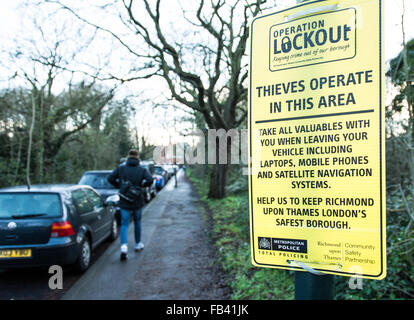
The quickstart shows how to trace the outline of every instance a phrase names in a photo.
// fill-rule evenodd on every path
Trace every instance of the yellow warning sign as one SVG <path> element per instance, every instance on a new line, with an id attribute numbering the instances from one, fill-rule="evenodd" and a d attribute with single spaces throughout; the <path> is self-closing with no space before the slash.
<path id="1" fill-rule="evenodd" d="M 306 266 L 325 273 L 382 280 L 386 276 L 385 199 L 385 178 L 384 77 L 382 16 L 383 4 L 381 0 L 328 0 L 304 3 L 282 11 L 256 18 L 250 26 L 249 97 L 249 153 L 251 158 L 249 184 L 252 261 L 255 266 L 299 270 Z"/>

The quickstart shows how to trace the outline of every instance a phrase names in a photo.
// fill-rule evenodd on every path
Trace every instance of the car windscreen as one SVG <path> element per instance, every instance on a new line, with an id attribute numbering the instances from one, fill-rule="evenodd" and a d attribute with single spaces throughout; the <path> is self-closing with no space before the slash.
<path id="1" fill-rule="evenodd" d="M 150 170 L 154 168 L 155 167 L 145 164 L 141 165 L 141 167 L 145 169 L 151 174 L 153 174 L 153 170 Z"/>
<path id="2" fill-rule="evenodd" d="M 88 185 L 94 188 L 99 189 L 115 189 L 115 187 L 109 183 L 107 179 L 110 174 L 111 173 L 87 173 L 82 176 L 82 177 L 79 182 L 79 184 L 86 185 Z"/>
<path id="3" fill-rule="evenodd" d="M 53 193 L 37 193 L 33 192 L 21 193 L 13 193 L 0 193 L 0 219 L 10 219 L 46 217 L 62 217 L 62 209 L 59 194 Z"/>
<path id="4" fill-rule="evenodd" d="M 160 167 L 154 167 L 154 173 L 158 175 L 163 175 L 164 170 Z"/>

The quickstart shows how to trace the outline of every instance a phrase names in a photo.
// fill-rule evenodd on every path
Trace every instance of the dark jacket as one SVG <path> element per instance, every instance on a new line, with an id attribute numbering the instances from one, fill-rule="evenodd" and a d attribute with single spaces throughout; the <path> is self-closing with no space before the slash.
<path id="1" fill-rule="evenodd" d="M 110 175 L 108 178 L 109 183 L 110 183 L 117 188 L 119 188 L 120 174 L 120 169 L 122 166 L 126 167 L 122 169 L 122 177 L 123 179 L 131 181 L 134 185 L 143 187 L 147 187 L 152 186 L 153 178 L 149 172 L 145 169 L 139 166 L 139 160 L 134 158 L 128 158 L 126 162 L 117 167 Z M 142 197 L 133 203 L 127 201 L 120 196 L 119 207 L 127 210 L 135 210 L 140 208 L 144 206 L 144 192 Z M 144 184 L 141 183 L 145 180 Z"/>

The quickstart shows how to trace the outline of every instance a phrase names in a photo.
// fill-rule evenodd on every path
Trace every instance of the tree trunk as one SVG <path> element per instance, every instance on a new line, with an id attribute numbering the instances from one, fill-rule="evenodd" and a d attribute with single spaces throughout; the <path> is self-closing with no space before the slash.
<path id="1" fill-rule="evenodd" d="M 226 190 L 225 190 L 227 183 L 229 164 L 231 157 L 231 140 L 226 136 L 226 145 L 224 146 L 225 150 L 220 150 L 219 138 L 216 138 L 216 160 L 214 166 L 213 164 L 213 169 L 210 176 L 210 184 L 208 196 L 209 198 L 220 199 L 224 198 L 226 195 Z M 226 162 L 223 164 L 220 163 L 220 152 L 226 152 Z"/>
<path id="2" fill-rule="evenodd" d="M 220 199 L 224 198 L 226 194 L 225 193 L 225 188 L 227 183 L 228 169 L 228 164 L 215 164 L 211 173 L 210 180 L 210 184 L 208 196 L 209 198 Z"/>

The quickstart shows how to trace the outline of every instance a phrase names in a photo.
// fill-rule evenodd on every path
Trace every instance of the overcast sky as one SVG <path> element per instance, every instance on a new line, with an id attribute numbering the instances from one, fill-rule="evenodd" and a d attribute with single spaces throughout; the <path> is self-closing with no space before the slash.
<path id="1" fill-rule="evenodd" d="M 402 4 L 403 0 L 384 0 L 385 40 L 385 56 L 386 60 L 390 59 L 396 56 L 401 49 L 402 38 L 401 33 L 401 20 Z M 21 23 L 19 12 L 16 9 L 22 0 L 15 0 L 11 1 L 3 0 L 0 3 L 0 33 L 1 37 L 10 37 L 18 28 Z M 405 0 L 406 13 L 405 20 L 405 27 L 407 39 L 410 39 L 414 37 L 414 1 L 410 0 Z M 281 8 L 290 6 L 296 3 L 296 0 L 279 0 Z"/>
<path id="2" fill-rule="evenodd" d="M 404 0 L 384 0 L 384 12 L 385 52 L 385 60 L 387 61 L 395 57 L 401 51 L 402 47 L 401 16 Z M 16 0 L 12 1 L 0 0 L 0 32 L 1 50 L 8 50 L 4 48 L 6 43 L 10 43 L 8 40 L 16 38 L 16 34 L 22 23 L 21 11 L 17 9 L 22 0 Z M 166 116 L 166 109 L 162 110 L 151 112 L 144 110 L 145 116 L 141 115 L 137 115 L 138 118 L 148 118 L 146 121 L 148 124 L 147 132 L 149 127 L 154 127 L 158 134 L 148 132 L 148 136 L 158 136 L 164 143 L 168 143 L 169 137 L 175 135 L 175 128 L 166 128 L 157 127 L 157 121 L 151 121 L 150 117 L 155 117 L 159 119 Z M 406 37 L 406 42 L 414 37 L 414 0 L 405 0 L 405 20 L 404 18 Z M 275 11 L 286 8 L 295 4 L 297 0 L 278 0 L 279 6 Z M 4 78 L 5 75 L 0 75 L 0 79 Z M 172 0 L 167 0 L 171 4 Z M 177 19 L 175 23 L 180 22 Z"/>

